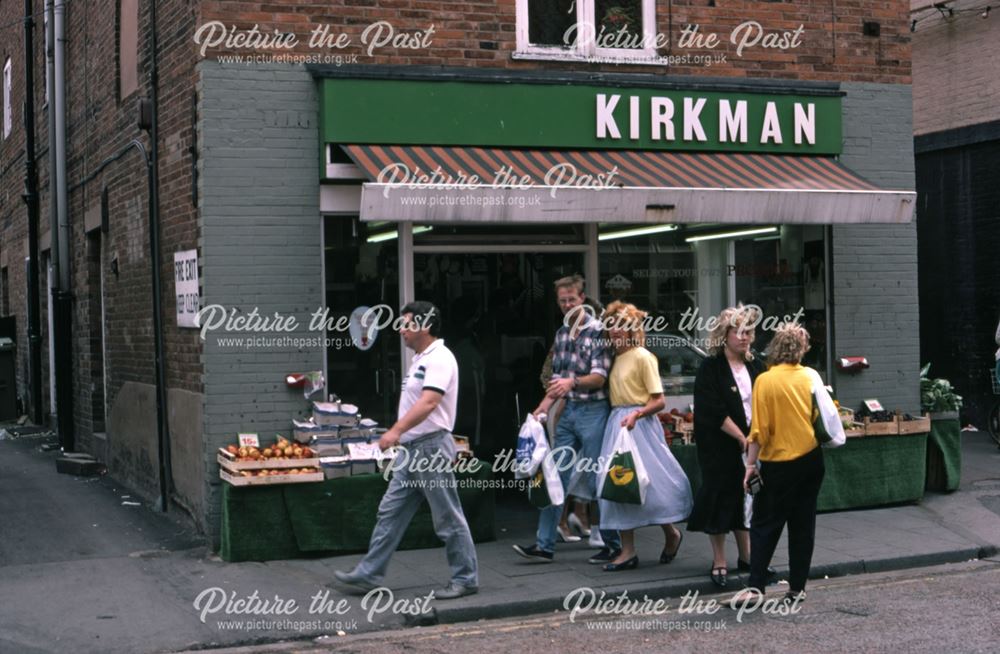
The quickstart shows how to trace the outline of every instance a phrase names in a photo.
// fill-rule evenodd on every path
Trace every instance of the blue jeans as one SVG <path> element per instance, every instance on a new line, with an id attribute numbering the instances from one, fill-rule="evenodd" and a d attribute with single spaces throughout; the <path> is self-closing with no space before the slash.
<path id="1" fill-rule="evenodd" d="M 429 503 L 436 535 L 445 543 L 446 554 L 454 583 L 468 587 L 478 587 L 477 559 L 472 537 L 460 503 L 453 471 L 438 472 L 436 463 L 433 471 L 420 471 L 421 462 L 440 460 L 454 461 L 456 450 L 451 434 L 445 431 L 441 431 L 403 446 L 409 455 L 408 460 L 398 460 L 388 487 L 379 505 L 376 524 L 374 528 L 367 553 L 355 569 L 355 573 L 374 584 L 382 584 L 391 556 L 397 548 L 411 520 L 425 498 Z"/>
<path id="2" fill-rule="evenodd" d="M 569 447 L 583 459 L 596 462 L 600 455 L 605 427 L 610 411 L 609 404 L 605 401 L 591 401 L 587 402 L 567 401 L 557 425 L 554 441 L 554 449 Z M 537 548 L 547 552 L 554 552 L 557 529 L 562 513 L 563 505 L 553 505 L 541 510 L 537 534 Z M 573 467 L 567 455 L 562 462 L 557 456 L 556 462 L 560 467 L 560 476 L 564 489 L 568 489 Z M 607 547 L 620 550 L 620 538 L 617 531 L 609 530 L 599 530 Z M 588 482 L 592 497 L 596 497 L 597 473 L 589 475 Z"/>

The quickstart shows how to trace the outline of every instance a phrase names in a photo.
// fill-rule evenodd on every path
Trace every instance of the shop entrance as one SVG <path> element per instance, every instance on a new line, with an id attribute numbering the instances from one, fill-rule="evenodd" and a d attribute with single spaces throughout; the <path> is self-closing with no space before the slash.
<path id="1" fill-rule="evenodd" d="M 513 446 L 519 426 L 527 412 L 537 406 L 543 395 L 542 368 L 561 318 L 552 283 L 557 279 L 583 270 L 583 254 L 571 252 L 500 252 L 483 250 L 471 252 L 429 252 L 414 254 L 414 298 L 432 301 L 441 310 L 444 318 L 443 338 L 458 360 L 460 382 L 458 412 L 455 433 L 469 438 L 479 456 L 489 459 L 502 449 Z"/>
<path id="2" fill-rule="evenodd" d="M 443 338 L 458 360 L 460 384 L 455 434 L 469 437 L 477 456 L 489 460 L 503 449 L 512 448 L 523 417 L 541 401 L 544 391 L 541 379 L 542 368 L 562 316 L 557 305 L 553 282 L 560 277 L 577 273 L 586 274 L 590 248 L 587 227 L 580 225 L 432 225 L 414 225 L 404 244 L 413 254 L 402 257 L 402 275 L 412 280 L 412 299 L 432 301 L 443 312 Z M 404 270 L 410 261 L 413 268 Z"/>

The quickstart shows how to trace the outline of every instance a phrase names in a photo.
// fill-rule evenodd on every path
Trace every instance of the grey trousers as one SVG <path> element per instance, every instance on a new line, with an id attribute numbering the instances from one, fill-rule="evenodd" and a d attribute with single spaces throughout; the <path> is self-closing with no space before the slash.
<path id="1" fill-rule="evenodd" d="M 429 503 L 436 535 L 444 542 L 453 583 L 469 587 L 478 586 L 477 558 L 470 530 L 460 504 L 454 474 L 450 469 L 446 472 L 439 472 L 441 461 L 454 461 L 456 450 L 451 434 L 444 430 L 404 446 L 408 461 L 398 460 L 388 487 L 379 505 L 377 519 L 367 553 L 355 569 L 355 573 L 375 584 L 381 584 L 390 561 L 414 515 L 425 498 Z M 426 471 L 428 460 L 432 462 L 431 471 Z"/>

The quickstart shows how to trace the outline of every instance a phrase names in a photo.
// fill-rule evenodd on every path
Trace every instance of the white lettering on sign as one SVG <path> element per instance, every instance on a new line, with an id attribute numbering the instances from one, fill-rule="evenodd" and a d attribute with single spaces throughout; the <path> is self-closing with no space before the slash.
<path id="1" fill-rule="evenodd" d="M 178 327 L 197 328 L 197 316 L 200 310 L 200 300 L 197 250 L 188 250 L 174 253 L 175 292 L 177 323 Z"/>
<path id="2" fill-rule="evenodd" d="M 640 99 L 637 95 L 630 97 L 630 127 L 629 138 L 632 140 L 638 140 L 640 137 Z"/>
<path id="3" fill-rule="evenodd" d="M 764 119 L 760 142 L 764 144 L 771 140 L 776 144 L 782 144 L 782 139 L 779 120 L 775 103 L 769 101 L 766 106 Z"/>
<path id="4" fill-rule="evenodd" d="M 616 139 L 620 139 L 621 135 L 614 118 L 613 113 L 621 96 L 616 94 L 611 96 L 609 101 L 605 94 L 597 94 L 597 138 L 608 138 L 610 133 L 610 138 Z"/>
<path id="5" fill-rule="evenodd" d="M 663 97 L 653 97 L 651 100 L 651 116 L 652 140 L 660 140 L 664 138 L 661 134 L 661 126 L 665 131 L 666 135 L 665 138 L 671 141 L 675 139 L 675 134 L 673 121 L 674 111 L 674 105 L 671 99 Z"/>
<path id="6" fill-rule="evenodd" d="M 786 141 L 799 145 L 816 145 L 817 122 L 816 117 L 816 104 L 811 102 L 792 102 L 790 107 L 783 106 L 781 114 L 776 101 L 766 101 L 762 119 L 757 111 L 751 112 L 750 101 L 743 99 L 712 99 L 695 96 L 676 98 L 653 96 L 645 99 L 640 96 L 626 96 L 627 110 L 622 95 L 597 93 L 596 98 L 596 139 L 621 140 L 624 130 L 632 141 L 647 138 L 652 141 L 708 142 L 748 144 L 750 140 L 751 116 L 753 114 L 755 140 L 759 128 L 759 144 L 783 145 Z M 718 123 L 712 113 L 713 105 L 718 110 Z M 677 132 L 675 118 L 681 123 L 680 135 Z M 644 105 L 647 101 L 649 113 L 647 120 Z M 785 111 L 789 107 L 792 113 L 790 118 Z"/>
<path id="7" fill-rule="evenodd" d="M 700 141 L 708 141 L 700 120 L 700 114 L 704 107 L 707 101 L 705 98 L 699 98 L 693 102 L 691 98 L 684 97 L 684 129 L 683 127 L 684 140 L 689 141 L 694 139 Z"/>
<path id="8" fill-rule="evenodd" d="M 809 144 L 815 144 L 815 105 L 812 103 L 807 104 L 804 110 L 801 104 L 796 103 L 794 106 L 794 122 L 795 144 L 800 145 L 804 136 Z"/>
<path id="9" fill-rule="evenodd" d="M 719 109 L 719 142 L 732 142 L 747 143 L 747 103 L 744 99 L 737 101 L 735 111 L 728 100 L 720 100 Z"/>

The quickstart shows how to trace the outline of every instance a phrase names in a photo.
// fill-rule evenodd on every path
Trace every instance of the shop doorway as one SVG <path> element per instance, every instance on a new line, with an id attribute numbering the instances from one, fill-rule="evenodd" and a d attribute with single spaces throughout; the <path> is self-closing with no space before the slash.
<path id="1" fill-rule="evenodd" d="M 584 257 L 583 252 L 500 252 L 481 246 L 460 251 L 415 252 L 413 259 L 414 298 L 432 302 L 441 309 L 444 320 L 443 338 L 458 360 L 460 382 L 457 419 L 454 434 L 468 436 L 478 457 L 489 460 L 503 449 L 513 447 L 519 427 L 526 413 L 535 408 L 543 397 L 542 368 L 562 316 L 557 305 L 553 283 L 557 278 L 583 271 Z"/>

